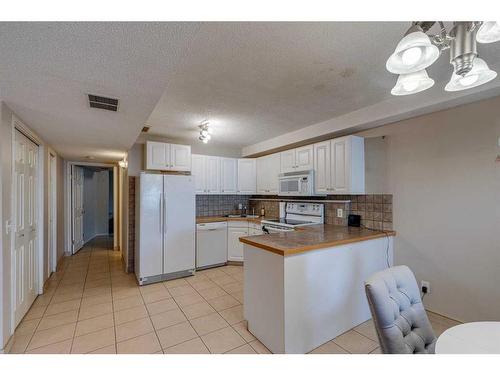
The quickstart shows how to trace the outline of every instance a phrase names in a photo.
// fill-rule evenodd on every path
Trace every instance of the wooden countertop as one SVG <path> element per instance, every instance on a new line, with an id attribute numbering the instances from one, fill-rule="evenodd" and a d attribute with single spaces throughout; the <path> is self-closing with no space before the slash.
<path id="1" fill-rule="evenodd" d="M 198 216 L 200 217 L 196 217 L 196 223 L 198 224 L 215 222 L 234 221 L 246 221 L 248 222 L 260 224 L 260 221 L 266 219 L 273 219 L 275 218 L 265 217 L 249 218 L 241 217 L 237 217 L 213 216 Z"/>
<path id="2" fill-rule="evenodd" d="M 379 231 L 362 228 L 337 226 L 333 225 L 325 224 L 323 225 L 314 225 L 300 228 L 300 230 L 262 235 L 245 237 L 240 238 L 240 241 L 246 244 L 284 256 L 296 254 L 314 250 L 369 240 L 397 235 L 395 231 Z"/>

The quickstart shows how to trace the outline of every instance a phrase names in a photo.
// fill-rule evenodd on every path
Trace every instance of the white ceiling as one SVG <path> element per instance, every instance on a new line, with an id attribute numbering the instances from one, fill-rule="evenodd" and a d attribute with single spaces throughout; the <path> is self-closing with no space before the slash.
<path id="1" fill-rule="evenodd" d="M 441 109 L 435 105 L 455 97 L 467 95 L 468 99 L 461 102 L 477 100 L 477 92 L 496 86 L 500 88 L 500 79 L 478 89 L 451 95 L 443 90 L 452 73 L 448 51 L 427 70 L 436 81 L 435 87 L 417 95 L 395 98 L 390 93 L 397 77 L 385 70 L 385 62 L 410 24 L 406 22 L 329 22 L 325 23 L 216 23 L 204 24 L 189 46 L 191 55 L 168 81 L 167 88 L 148 121 L 152 126 L 151 133 L 171 136 L 179 139 L 196 140 L 197 126 L 210 111 L 210 120 L 216 131 L 212 141 L 221 145 L 243 147 L 243 154 L 248 155 L 263 152 L 265 148 L 283 146 L 286 138 L 281 142 L 266 142 L 270 139 L 318 123 L 382 103 L 389 119 L 391 110 L 414 112 L 416 108 L 430 105 L 425 99 L 432 97 L 432 110 Z M 500 72 L 500 43 L 479 46 L 479 52 L 492 68 Z M 500 94 L 498 89 L 490 95 Z"/>
<path id="2" fill-rule="evenodd" d="M 389 93 L 397 78 L 385 70 L 385 61 L 410 23 L 389 22 L 267 23 L 0 23 L 0 96 L 20 117 L 66 158 L 78 160 L 90 154 L 98 160 L 117 160 L 132 146 L 145 122 L 153 126 L 149 134 L 166 137 L 191 143 L 196 142 L 197 126 L 210 112 L 210 120 L 216 131 L 211 147 L 246 148 L 309 126 L 385 103 L 385 107 L 415 113 L 415 109 L 429 105 L 427 98 L 432 98 L 433 110 L 439 109 L 437 104 L 453 97 L 442 90 L 451 73 L 447 52 L 427 71 L 437 82 L 436 86 L 427 92 L 395 100 Z M 88 108 L 85 93 L 91 93 L 120 98 L 120 110 L 116 113 Z M 479 46 L 479 52 L 493 70 L 500 71 L 500 43 Z M 461 95 L 463 102 L 477 100 L 478 95 L 498 95 L 499 78 L 494 82 Z"/>
<path id="3" fill-rule="evenodd" d="M 190 40 L 200 27 L 196 24 L 120 23 L 8 23 L 2 22 L 0 26 L 0 96 L 15 113 L 63 156 L 69 159 L 81 159 L 89 155 L 99 160 L 119 160 L 135 141 L 143 125 L 166 87 L 167 81 L 183 58 Z M 93 93 L 120 99 L 119 112 L 112 112 L 89 108 L 86 93 Z"/>

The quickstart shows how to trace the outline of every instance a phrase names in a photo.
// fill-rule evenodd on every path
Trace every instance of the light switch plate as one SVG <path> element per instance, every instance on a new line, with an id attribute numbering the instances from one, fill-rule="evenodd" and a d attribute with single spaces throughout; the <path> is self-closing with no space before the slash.
<path id="1" fill-rule="evenodd" d="M 337 208 L 337 217 L 339 218 L 343 218 L 343 209 L 339 208 L 338 210 Z"/>

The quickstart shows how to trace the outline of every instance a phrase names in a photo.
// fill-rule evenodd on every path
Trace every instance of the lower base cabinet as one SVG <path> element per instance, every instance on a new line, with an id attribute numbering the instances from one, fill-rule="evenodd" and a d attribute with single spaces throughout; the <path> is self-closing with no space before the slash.
<path id="1" fill-rule="evenodd" d="M 245 227 L 239 226 L 234 227 L 232 226 L 228 226 L 228 261 L 236 261 L 243 262 L 243 244 L 239 240 L 240 237 L 244 237 L 249 235 L 249 230 L 247 224 Z"/>

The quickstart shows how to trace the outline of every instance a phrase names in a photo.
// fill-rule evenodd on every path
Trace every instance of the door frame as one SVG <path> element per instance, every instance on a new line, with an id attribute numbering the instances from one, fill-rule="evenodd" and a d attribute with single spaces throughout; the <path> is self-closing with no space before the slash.
<path id="1" fill-rule="evenodd" d="M 64 171 L 64 198 L 65 204 L 64 217 L 66 239 L 65 242 L 65 251 L 66 255 L 73 255 L 72 232 L 73 214 L 72 207 L 73 203 L 72 196 L 72 172 L 73 166 L 90 167 L 99 167 L 110 168 L 113 172 L 113 199 L 114 201 L 113 214 L 115 229 L 118 215 L 117 209 L 117 202 L 118 198 L 117 193 L 118 191 L 115 186 L 117 165 L 110 163 L 87 162 L 71 161 L 66 161 Z M 113 240 L 115 244 L 117 240 L 117 233 L 114 229 Z"/>
<path id="2" fill-rule="evenodd" d="M 44 229 L 45 225 L 44 218 L 44 181 L 45 183 L 44 166 L 45 162 L 44 157 L 45 148 L 43 143 L 40 138 L 19 119 L 14 115 L 12 115 L 11 126 L 11 156 L 12 160 L 11 167 L 11 202 L 13 202 L 11 213 L 11 228 L 15 228 L 15 224 L 17 220 L 15 205 L 16 200 L 15 181 L 15 135 L 17 130 L 38 146 L 38 167 L 36 171 L 36 193 L 37 197 L 36 208 L 36 213 L 38 225 L 37 228 L 37 240 L 35 243 L 36 264 L 37 262 L 35 281 L 38 294 L 43 294 L 44 276 Z M 10 334 L 13 335 L 16 327 L 15 316 L 15 265 L 15 234 L 13 229 L 11 232 L 11 309 L 11 324 L 10 326 L 11 330 Z"/>
<path id="3" fill-rule="evenodd" d="M 48 213 L 49 217 L 48 224 L 48 275 L 56 271 L 57 265 L 57 181 L 57 154 L 50 148 L 48 148 L 48 175 L 49 181 L 48 185 L 49 190 L 48 195 Z"/>

